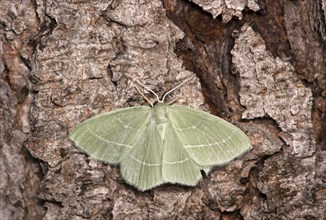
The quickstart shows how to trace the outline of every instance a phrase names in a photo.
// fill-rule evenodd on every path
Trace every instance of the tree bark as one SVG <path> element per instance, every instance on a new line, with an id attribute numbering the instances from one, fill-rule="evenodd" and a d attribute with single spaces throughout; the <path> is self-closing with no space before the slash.
<path id="1" fill-rule="evenodd" d="M 0 219 L 211 219 L 323 219 L 326 212 L 326 71 L 325 58 L 326 24 L 326 1 L 253 0 L 157 1 L 138 2 L 129 0 L 117 1 L 12 1 L 7 0 L 0 3 L 0 74 Z M 170 99 L 182 94 L 177 102 L 218 115 L 238 126 L 250 137 L 254 149 L 243 156 L 222 167 L 217 167 L 195 187 L 165 184 L 145 192 L 140 192 L 125 183 L 121 177 L 118 167 L 94 160 L 77 149 L 67 138 L 69 131 L 80 122 L 99 113 L 129 106 L 149 105 L 134 88 L 134 81 L 138 80 L 160 95 L 177 85 L 185 78 L 193 74 L 197 77 L 172 95 Z M 151 94 L 144 91 L 152 102 Z"/>

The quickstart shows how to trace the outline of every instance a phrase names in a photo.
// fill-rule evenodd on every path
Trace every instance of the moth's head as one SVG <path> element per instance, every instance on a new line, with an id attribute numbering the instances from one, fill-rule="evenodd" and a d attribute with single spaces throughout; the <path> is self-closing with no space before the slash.
<path id="1" fill-rule="evenodd" d="M 156 101 L 154 104 L 153 108 L 156 109 L 166 109 L 167 105 L 167 104 L 161 101 Z"/>

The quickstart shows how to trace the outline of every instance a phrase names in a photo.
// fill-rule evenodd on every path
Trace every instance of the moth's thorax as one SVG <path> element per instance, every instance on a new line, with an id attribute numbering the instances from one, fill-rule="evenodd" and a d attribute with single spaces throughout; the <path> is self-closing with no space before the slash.
<path id="1" fill-rule="evenodd" d="M 154 105 L 153 110 L 152 108 L 153 112 L 154 118 L 157 124 L 166 123 L 167 121 L 167 104 L 159 102 L 158 103 Z"/>
<path id="2" fill-rule="evenodd" d="M 168 105 L 160 102 L 156 103 L 158 104 L 155 104 L 153 108 L 152 108 L 154 119 L 161 137 L 164 140 L 165 135 L 166 127 L 168 121 L 167 114 L 167 109 Z"/>

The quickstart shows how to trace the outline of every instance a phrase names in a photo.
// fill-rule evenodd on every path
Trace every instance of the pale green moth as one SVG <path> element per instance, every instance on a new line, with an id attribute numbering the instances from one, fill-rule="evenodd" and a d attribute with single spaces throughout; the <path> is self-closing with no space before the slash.
<path id="1" fill-rule="evenodd" d="M 164 183 L 176 183 L 191 186 L 195 186 L 202 177 L 201 170 L 208 172 L 213 166 L 226 164 L 250 149 L 251 145 L 248 137 L 237 127 L 218 117 L 196 109 L 175 104 L 169 105 L 164 103 L 164 99 L 167 95 L 190 79 L 166 93 L 161 100 L 152 90 L 158 101 L 154 106 L 139 106 L 120 109 L 111 112 L 103 113 L 84 121 L 71 131 L 69 137 L 78 147 L 96 159 L 112 164 L 120 164 L 121 174 L 125 181 L 139 190 L 144 191 Z"/>

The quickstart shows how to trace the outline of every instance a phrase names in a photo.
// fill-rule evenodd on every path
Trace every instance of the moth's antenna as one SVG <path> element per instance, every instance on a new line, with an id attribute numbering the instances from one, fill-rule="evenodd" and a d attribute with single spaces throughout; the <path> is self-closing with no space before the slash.
<path id="1" fill-rule="evenodd" d="M 154 94 L 157 99 L 158 102 L 160 102 L 159 96 L 152 90 L 148 87 L 139 81 L 137 80 L 135 80 L 135 81 L 147 90 L 151 92 L 153 94 Z M 144 93 L 141 93 L 137 87 L 136 88 L 144 98 L 148 101 L 148 99 L 142 94 Z M 152 106 L 153 106 L 151 102 L 149 102 Z"/>
<path id="2" fill-rule="evenodd" d="M 153 107 L 153 103 L 140 91 L 137 85 L 135 85 L 136 90 L 140 93 L 145 100 L 152 106 L 150 107 Z"/>
<path id="3" fill-rule="evenodd" d="M 174 91 L 179 88 L 187 82 L 191 80 L 195 75 L 194 73 L 193 75 L 178 85 L 172 89 L 165 93 L 161 101 L 159 99 L 159 102 L 164 102 L 164 100 L 166 96 Z"/>

